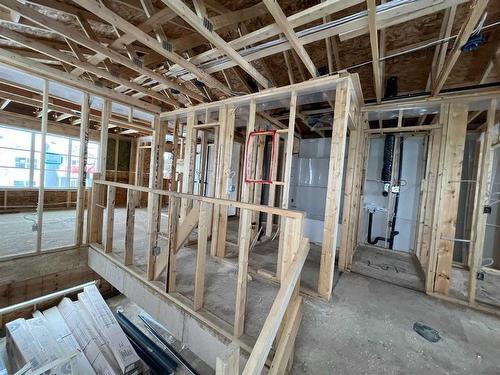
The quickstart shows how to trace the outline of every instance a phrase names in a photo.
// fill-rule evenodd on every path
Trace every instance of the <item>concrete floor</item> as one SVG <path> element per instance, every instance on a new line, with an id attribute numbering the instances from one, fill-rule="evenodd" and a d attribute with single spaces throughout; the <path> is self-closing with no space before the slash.
<path id="1" fill-rule="evenodd" d="M 36 212 L 21 212 L 17 213 L 0 213 L 0 232 L 1 236 L 0 247 L 0 256 L 7 256 L 36 251 L 36 244 L 37 232 L 33 230 L 33 226 L 37 221 L 37 216 Z M 74 244 L 75 236 L 76 210 L 72 209 L 64 210 L 45 211 L 43 216 L 42 245 L 42 250 L 47 250 L 55 248 L 70 246 Z"/>
<path id="2" fill-rule="evenodd" d="M 305 297 L 304 319 L 300 328 L 294 365 L 294 374 L 424 374 L 500 374 L 500 361 L 498 357 L 498 348 L 500 341 L 500 319 L 435 299 L 424 294 L 385 282 L 352 273 L 342 275 L 335 286 L 333 298 L 330 302 Z M 234 320 L 234 307 L 237 271 L 234 248 L 228 248 L 229 261 L 218 261 L 207 257 L 205 300 L 205 308 L 231 324 Z M 248 284 L 246 331 L 248 335 L 256 337 L 260 331 L 277 291 L 276 285 L 252 276 Z M 194 249 L 184 248 L 178 252 L 178 291 L 187 297 L 192 299 L 196 253 Z M 257 245 L 251 253 L 249 262 L 251 267 L 274 272 L 276 265 L 276 242 Z M 146 224 L 144 211 L 138 209 L 136 217 L 135 265 L 142 266 L 145 262 Z M 432 326 L 440 332 L 442 340 L 432 345 L 413 331 L 412 326 L 417 321 Z M 125 223 L 123 209 L 116 209 L 114 252 L 121 253 Z M 312 248 L 308 266 L 304 270 L 303 283 L 312 283 L 317 277 L 318 251 Z M 234 239 L 237 223 L 230 222 L 229 240 Z"/>
<path id="3" fill-rule="evenodd" d="M 500 319 L 469 309 L 438 300 L 422 293 L 363 276 L 351 273 L 342 275 L 335 288 L 332 301 L 328 302 L 306 299 L 304 317 L 299 332 L 294 373 L 329 374 L 469 374 L 500 374 L 500 364 L 498 348 L 500 341 Z M 437 344 L 430 343 L 415 333 L 411 327 L 417 321 L 431 326 L 439 331 L 442 338 Z"/>

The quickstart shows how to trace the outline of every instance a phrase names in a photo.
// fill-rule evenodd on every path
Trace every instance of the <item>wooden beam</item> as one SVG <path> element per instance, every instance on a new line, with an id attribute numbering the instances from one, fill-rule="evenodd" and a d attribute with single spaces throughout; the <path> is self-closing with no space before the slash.
<path id="1" fill-rule="evenodd" d="M 304 47 L 295 33 L 292 27 L 288 21 L 286 16 L 279 5 L 275 0 L 263 0 L 264 3 L 283 33 L 284 33 L 292 47 L 306 67 L 312 77 L 317 77 L 317 69 Z"/>
<path id="2" fill-rule="evenodd" d="M 328 15 L 334 13 L 363 2 L 365 0 L 326 0 L 326 1 L 289 16 L 287 19 L 293 29 L 316 20 Z M 253 32 L 249 33 L 229 42 L 230 46 L 236 50 L 247 47 L 265 40 L 274 36 L 278 35 L 282 32 L 280 28 L 277 24 L 272 24 L 261 28 Z M 212 49 L 192 58 L 193 61 L 198 64 L 222 56 L 222 52 L 217 49 Z"/>
<path id="3" fill-rule="evenodd" d="M 34 50 L 64 62 L 70 65 L 84 69 L 84 70 L 92 73 L 99 77 L 104 78 L 112 82 L 123 85 L 131 89 L 144 94 L 165 103 L 176 107 L 180 106 L 179 101 L 170 99 L 166 96 L 128 80 L 115 75 L 107 71 L 97 67 L 87 62 L 81 61 L 81 59 L 73 57 L 66 53 L 59 51 L 31 38 L 28 38 L 21 34 L 1 26 L 0 27 L 0 32 L 4 38 L 14 41 Z"/>
<path id="4" fill-rule="evenodd" d="M 103 87 L 99 87 L 86 80 L 72 76 L 72 75 L 42 64 L 0 48 L 0 62 L 27 72 L 36 76 L 62 83 L 84 91 L 90 92 L 96 95 L 111 99 L 126 105 L 133 105 L 148 112 L 159 113 L 160 107 L 116 92 L 110 89 Z"/>
<path id="5" fill-rule="evenodd" d="M 206 26 L 202 20 L 188 7 L 181 1 L 167 0 L 162 0 L 165 4 L 192 27 L 207 39 L 211 43 L 213 44 L 233 60 L 245 71 L 256 80 L 259 84 L 265 88 L 269 88 L 270 86 L 269 81 L 262 75 L 248 62 L 215 32 L 210 29 L 214 26 Z"/>
<path id="6" fill-rule="evenodd" d="M 435 96 L 440 92 L 459 57 L 461 53 L 461 49 L 470 37 L 483 14 L 489 1 L 490 0 L 478 0 L 472 5 L 472 9 L 468 18 L 463 25 L 455 42 L 451 52 L 450 52 L 436 81 L 432 94 Z"/>
<path id="7" fill-rule="evenodd" d="M 101 4 L 93 0 L 73 0 L 79 5 L 92 12 L 121 30 L 126 33 L 133 33 L 138 41 L 162 55 L 172 62 L 181 66 L 191 72 L 210 87 L 215 88 L 228 95 L 232 92 L 219 81 L 192 63 L 186 60 L 174 52 L 167 49 L 156 40 L 112 11 Z"/>
<path id="8" fill-rule="evenodd" d="M 377 13 L 377 27 L 387 27 L 420 17 L 420 16 L 437 12 L 454 4 L 461 4 L 468 0 L 443 0 L 439 2 L 435 0 L 419 0 L 382 12 Z M 360 17 L 353 20 L 348 20 L 340 25 L 307 35 L 302 36 L 299 38 L 303 45 L 354 30 L 363 36 L 368 30 L 368 17 L 360 14 Z M 294 28 L 305 24 L 313 19 L 317 19 L 329 14 L 329 11 L 343 9 L 360 3 L 360 1 L 348 1 L 338 2 L 327 1 L 288 17 L 289 22 Z M 273 24 L 229 42 L 231 46 L 237 50 L 279 34 L 281 31 L 277 25 Z M 246 60 L 251 61 L 282 52 L 291 48 L 290 43 L 282 43 L 245 55 Z M 199 54 L 191 58 L 192 62 L 198 64 L 217 58 L 222 54 L 216 49 Z M 206 69 L 207 72 L 212 73 L 229 68 L 235 65 L 231 60 Z M 328 3 L 324 12 L 315 13 L 310 9 Z M 179 68 L 174 66 L 169 70 L 179 72 Z M 190 75 L 184 75 L 181 79 L 187 79 Z M 307 18 L 308 22 L 303 23 Z"/>
<path id="9" fill-rule="evenodd" d="M 196 201 L 193 206 L 189 212 L 185 216 L 177 230 L 176 241 L 174 251 L 176 254 L 188 239 L 193 230 L 199 225 L 200 213 L 200 206 Z"/>
<path id="10" fill-rule="evenodd" d="M 124 66 L 141 74 L 143 74 L 168 87 L 174 88 L 199 101 L 205 101 L 202 96 L 187 89 L 183 86 L 149 69 L 144 68 L 137 65 L 129 59 L 111 49 L 106 47 L 100 43 L 85 36 L 78 32 L 73 28 L 65 25 L 53 19 L 38 12 L 34 9 L 27 6 L 15 0 L 0 0 L 0 6 L 14 11 L 26 18 L 54 32 L 59 34 L 65 38 L 69 39 L 90 49 L 101 55 L 111 59 Z M 151 112 L 158 112 L 156 111 L 148 110 Z M 142 108 L 136 105 L 138 108 Z"/>
<path id="11" fill-rule="evenodd" d="M 378 35 L 376 21 L 376 7 L 375 0 L 367 0 L 368 13 L 368 17 L 370 37 L 370 41 L 372 56 L 372 63 L 373 73 L 375 85 L 375 90 L 377 102 L 380 103 L 382 96 L 382 89 L 381 74 L 379 56 L 379 52 Z"/>

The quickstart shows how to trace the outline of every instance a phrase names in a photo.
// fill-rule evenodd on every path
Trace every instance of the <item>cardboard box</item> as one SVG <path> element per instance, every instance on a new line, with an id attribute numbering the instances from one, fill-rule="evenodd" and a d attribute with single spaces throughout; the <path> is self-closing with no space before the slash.
<path id="1" fill-rule="evenodd" d="M 95 285 L 84 287 L 84 292 L 78 295 L 79 300 L 98 329 L 102 334 L 102 336 L 111 350 L 123 374 L 131 372 L 138 367 L 140 360 L 128 339 Z"/>
<path id="2" fill-rule="evenodd" d="M 81 348 L 82 348 L 86 357 L 92 366 L 95 372 L 100 375 L 115 375 L 121 373 L 117 367 L 113 366 L 113 362 L 105 354 L 107 350 L 106 343 L 102 341 L 95 329 L 84 320 L 75 304 L 69 298 L 65 298 L 58 304 L 58 309 L 72 334 Z"/>

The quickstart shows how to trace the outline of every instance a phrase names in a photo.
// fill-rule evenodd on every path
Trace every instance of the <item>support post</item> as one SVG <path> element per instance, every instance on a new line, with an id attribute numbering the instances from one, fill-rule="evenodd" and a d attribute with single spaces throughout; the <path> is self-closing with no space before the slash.
<path id="1" fill-rule="evenodd" d="M 440 194 L 440 204 L 438 224 L 434 251 L 436 252 L 436 267 L 434 291 L 446 295 L 450 285 L 451 272 L 453 257 L 454 241 L 456 230 L 457 213 L 458 209 L 463 158 L 467 126 L 468 106 L 462 103 L 452 103 L 449 107 L 448 115 L 446 119 L 447 123 L 447 131 L 445 139 L 444 158 Z"/>
<path id="2" fill-rule="evenodd" d="M 340 207 L 342 183 L 343 177 L 343 164 L 345 153 L 346 135 L 349 119 L 350 95 L 348 87 L 348 80 L 345 79 L 337 84 L 332 132 L 327 190 L 322 248 L 321 253 L 321 259 L 318 288 L 319 295 L 329 300 L 333 286 L 334 267 Z"/>

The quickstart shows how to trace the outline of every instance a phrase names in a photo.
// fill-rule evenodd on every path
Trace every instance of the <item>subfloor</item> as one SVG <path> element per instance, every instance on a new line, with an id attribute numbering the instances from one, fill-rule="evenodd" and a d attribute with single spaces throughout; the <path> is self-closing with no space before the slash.
<path id="1" fill-rule="evenodd" d="M 414 254 L 368 246 L 359 245 L 354 253 L 352 262 L 351 271 L 380 280 L 385 281 L 416 290 L 421 291 L 425 291 L 424 275 L 419 263 Z"/>

